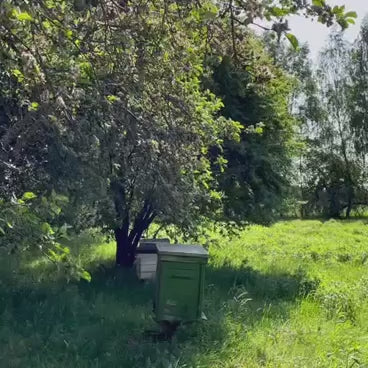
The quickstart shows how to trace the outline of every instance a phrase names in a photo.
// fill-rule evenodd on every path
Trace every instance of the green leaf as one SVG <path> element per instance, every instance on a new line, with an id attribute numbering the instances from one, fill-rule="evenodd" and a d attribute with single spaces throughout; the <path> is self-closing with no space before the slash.
<path id="1" fill-rule="evenodd" d="M 57 243 L 55 246 L 56 249 L 65 255 L 71 254 L 70 253 L 70 249 L 68 247 L 64 247 L 60 244 Z"/>
<path id="2" fill-rule="evenodd" d="M 58 215 L 60 214 L 62 210 L 61 207 L 60 208 L 57 204 L 53 203 L 50 203 L 50 208 L 53 214 Z"/>
<path id="3" fill-rule="evenodd" d="M 68 39 L 72 39 L 73 35 L 73 34 L 72 30 L 67 30 L 65 31 L 65 35 Z"/>
<path id="4" fill-rule="evenodd" d="M 28 107 L 28 111 L 37 111 L 39 106 L 40 105 L 36 102 L 32 102 Z"/>
<path id="5" fill-rule="evenodd" d="M 355 20 L 351 18 L 349 18 L 345 20 L 347 21 L 347 22 L 351 24 L 356 24 Z"/>
<path id="6" fill-rule="evenodd" d="M 334 6 L 331 12 L 331 13 L 336 16 L 334 17 L 340 18 L 344 18 L 345 16 L 344 12 L 345 10 L 345 6 Z"/>
<path id="7" fill-rule="evenodd" d="M 32 21 L 33 19 L 31 15 L 27 12 L 19 12 L 15 9 L 14 9 L 12 14 L 17 20 L 22 21 Z"/>
<path id="8" fill-rule="evenodd" d="M 61 194 L 56 193 L 55 190 L 52 190 L 50 198 L 54 200 L 56 202 L 66 202 L 68 201 L 68 197 L 65 196 Z"/>
<path id="9" fill-rule="evenodd" d="M 18 82 L 22 82 L 24 80 L 24 76 L 22 72 L 18 69 L 13 69 L 12 72 L 13 75 L 17 78 Z"/>
<path id="10" fill-rule="evenodd" d="M 13 225 L 9 222 L 7 222 L 7 226 L 11 229 L 13 229 Z"/>
<path id="11" fill-rule="evenodd" d="M 280 17 L 284 16 L 290 13 L 290 11 L 286 9 L 284 9 L 276 6 L 271 8 L 270 7 L 270 12 L 273 16 Z"/>
<path id="12" fill-rule="evenodd" d="M 263 132 L 263 128 L 259 126 L 258 125 L 255 129 L 255 133 L 258 134 L 262 134 Z"/>
<path id="13" fill-rule="evenodd" d="M 349 11 L 351 12 L 347 12 L 344 16 L 346 18 L 356 18 L 358 17 L 357 12 L 353 11 Z"/>
<path id="14" fill-rule="evenodd" d="M 287 33 L 286 36 L 289 41 L 293 47 L 293 48 L 297 50 L 299 48 L 299 44 L 298 39 L 295 37 L 296 36 L 290 33 Z"/>
<path id="15" fill-rule="evenodd" d="M 320 7 L 324 7 L 325 5 L 325 1 L 323 0 L 312 0 L 312 4 L 315 6 Z"/>
<path id="16" fill-rule="evenodd" d="M 54 0 L 46 0 L 46 5 L 48 9 L 56 8 L 55 7 L 56 5 Z"/>
<path id="17" fill-rule="evenodd" d="M 37 198 L 37 195 L 32 192 L 25 192 L 22 197 L 23 200 L 31 200 Z"/>
<path id="18" fill-rule="evenodd" d="M 46 234 L 50 235 L 54 234 L 54 232 L 50 224 L 46 222 L 45 222 L 41 225 L 41 229 L 44 234 Z"/>
<path id="19" fill-rule="evenodd" d="M 0 234 L 5 235 L 5 232 L 3 228 L 1 226 L 0 228 Z"/>
<path id="20" fill-rule="evenodd" d="M 51 28 L 51 23 L 47 20 L 46 20 L 42 22 L 43 27 L 47 30 Z"/>
<path id="21" fill-rule="evenodd" d="M 215 200 L 221 200 L 222 196 L 220 192 L 212 190 L 210 192 L 210 197 Z"/>
<path id="22" fill-rule="evenodd" d="M 111 104 L 117 101 L 119 101 L 119 97 L 114 95 L 110 95 L 106 96 L 107 101 Z"/>
<path id="23" fill-rule="evenodd" d="M 81 278 L 89 282 L 91 281 L 91 276 L 89 272 L 85 270 L 81 273 Z"/>
<path id="24" fill-rule="evenodd" d="M 56 252 L 51 249 L 49 249 L 48 252 L 50 256 L 51 259 L 55 261 L 59 261 L 60 257 L 58 256 Z"/>

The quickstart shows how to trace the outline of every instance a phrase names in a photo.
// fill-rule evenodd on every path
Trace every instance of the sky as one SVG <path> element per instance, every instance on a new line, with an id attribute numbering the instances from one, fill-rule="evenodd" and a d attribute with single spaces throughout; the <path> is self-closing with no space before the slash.
<path id="1" fill-rule="evenodd" d="M 297 37 L 300 43 L 308 42 L 312 54 L 312 58 L 316 60 L 319 52 L 323 47 L 330 31 L 330 29 L 323 25 L 315 21 L 313 22 L 309 19 L 302 17 L 294 16 L 289 19 L 289 27 L 291 28 L 291 32 Z M 347 11 L 356 11 L 358 15 L 355 25 L 350 25 L 349 27 L 345 32 L 345 36 L 347 40 L 352 41 L 355 39 L 359 32 L 361 23 L 365 15 L 368 15 L 368 0 L 327 0 L 326 2 L 330 5 L 345 5 Z"/>

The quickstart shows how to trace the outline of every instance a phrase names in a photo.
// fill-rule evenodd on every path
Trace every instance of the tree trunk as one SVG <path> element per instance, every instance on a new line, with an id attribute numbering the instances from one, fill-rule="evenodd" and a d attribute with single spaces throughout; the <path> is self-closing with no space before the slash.
<path id="1" fill-rule="evenodd" d="M 116 246 L 116 264 L 123 267 L 130 268 L 134 265 L 136 249 L 144 231 L 147 230 L 150 225 L 155 217 L 155 212 L 151 208 L 149 204 L 145 203 L 141 212 L 138 214 L 130 231 L 129 230 L 129 216 L 126 216 L 125 220 L 121 228 L 115 229 Z"/>
<path id="2" fill-rule="evenodd" d="M 349 202 L 347 206 L 346 214 L 346 218 L 349 219 L 350 217 L 351 212 L 352 208 L 352 202 L 349 198 Z"/>
<path id="3" fill-rule="evenodd" d="M 135 250 L 132 245 L 127 232 L 122 229 L 115 229 L 116 249 L 116 265 L 128 268 L 132 267 L 135 259 Z"/>
<path id="4" fill-rule="evenodd" d="M 348 202 L 346 212 L 346 217 L 347 219 L 350 218 L 351 211 L 353 206 L 354 193 L 354 189 L 351 184 L 349 189 L 348 198 Z"/>

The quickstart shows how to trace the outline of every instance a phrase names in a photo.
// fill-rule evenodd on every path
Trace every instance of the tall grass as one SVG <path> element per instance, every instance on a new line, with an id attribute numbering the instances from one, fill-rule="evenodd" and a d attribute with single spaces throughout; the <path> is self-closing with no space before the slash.
<path id="1" fill-rule="evenodd" d="M 114 244 L 104 242 L 100 236 L 87 233 L 73 239 L 70 245 L 75 255 L 92 273 L 92 282 L 65 282 L 48 263 L 31 259 L 18 261 L 1 256 L 0 303 L 0 367 L 76 367 L 195 368 L 270 367 L 368 367 L 368 225 L 363 221 L 290 221 L 279 223 L 269 228 L 258 226 L 249 227 L 232 239 L 224 239 L 214 231 L 204 239 L 210 246 L 211 261 L 207 268 L 207 285 L 204 309 L 209 320 L 180 327 L 172 342 L 155 342 L 144 334 L 144 330 L 154 328 L 155 324 L 152 317 L 152 285 L 137 282 L 133 272 L 113 269 Z"/>

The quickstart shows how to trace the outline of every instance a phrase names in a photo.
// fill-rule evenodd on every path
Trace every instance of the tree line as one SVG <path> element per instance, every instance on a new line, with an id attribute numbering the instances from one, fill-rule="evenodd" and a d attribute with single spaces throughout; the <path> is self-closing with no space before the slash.
<path id="1" fill-rule="evenodd" d="M 364 19 L 358 37 L 352 42 L 347 42 L 341 32 L 335 29 L 331 32 L 326 45 L 319 55 L 319 59 L 314 63 L 310 61 L 308 48 L 304 47 L 298 54 L 284 50 L 272 50 L 279 66 L 284 64 L 290 75 L 294 75 L 298 81 L 298 86 L 294 93 L 292 105 L 292 111 L 300 122 L 299 134 L 302 145 L 295 164 L 296 176 L 294 180 L 294 194 L 299 200 L 300 214 L 306 216 L 323 216 L 329 218 L 350 217 L 352 213 L 363 214 L 368 202 L 367 161 L 368 73 L 367 65 L 368 57 L 368 18 Z"/>

